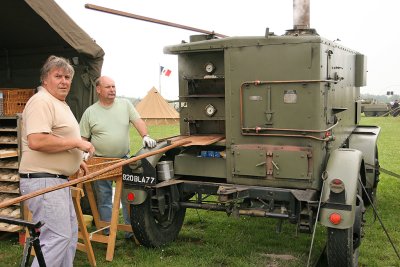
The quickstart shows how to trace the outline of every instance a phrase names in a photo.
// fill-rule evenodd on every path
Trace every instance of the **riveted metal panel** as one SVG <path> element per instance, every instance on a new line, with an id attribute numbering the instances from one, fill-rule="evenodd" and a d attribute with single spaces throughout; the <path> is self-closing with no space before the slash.
<path id="1" fill-rule="evenodd" d="M 270 96 L 271 93 L 261 86 L 255 87 L 256 86 L 247 87 L 243 92 L 243 117 L 244 127 L 255 127 L 260 126 L 264 128 L 271 119 L 271 107 L 267 104 L 271 103 Z"/>
<path id="2" fill-rule="evenodd" d="M 242 149 L 234 151 L 234 167 L 233 174 L 242 175 L 255 176 L 262 177 L 266 177 L 266 152 L 261 149 Z"/>
<path id="3" fill-rule="evenodd" d="M 286 151 L 283 150 L 279 151 L 273 151 L 273 163 L 274 167 L 273 172 L 273 176 L 276 178 L 305 179 L 310 179 L 310 175 L 308 172 L 308 159 L 307 152 L 303 151 Z"/>

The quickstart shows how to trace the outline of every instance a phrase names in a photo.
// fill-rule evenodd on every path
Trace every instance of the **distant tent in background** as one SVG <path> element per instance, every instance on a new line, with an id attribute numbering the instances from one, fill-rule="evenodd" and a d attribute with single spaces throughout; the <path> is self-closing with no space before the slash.
<path id="1" fill-rule="evenodd" d="M 154 86 L 141 101 L 135 107 L 141 116 L 141 118 L 145 121 L 147 125 L 163 125 L 174 124 L 179 123 L 179 113 L 161 96 Z"/>

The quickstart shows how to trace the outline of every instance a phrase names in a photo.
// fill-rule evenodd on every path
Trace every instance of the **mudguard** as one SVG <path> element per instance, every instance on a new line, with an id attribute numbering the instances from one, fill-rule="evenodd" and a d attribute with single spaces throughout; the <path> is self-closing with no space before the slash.
<path id="1" fill-rule="evenodd" d="M 346 229 L 353 226 L 355 218 L 355 208 L 357 197 L 358 178 L 360 173 L 360 167 L 363 159 L 360 150 L 340 148 L 333 151 L 330 156 L 328 161 L 326 170 L 323 179 L 326 179 L 322 191 L 321 201 L 320 220 L 321 224 L 327 227 L 342 229 Z M 337 178 L 342 180 L 344 185 L 344 192 L 340 193 L 344 195 L 343 200 L 339 201 L 337 199 L 333 201 L 333 192 L 331 192 L 331 184 L 332 180 Z M 340 214 L 342 219 L 340 223 L 335 225 L 329 220 L 329 216 L 333 213 L 337 213 Z"/>
<path id="2" fill-rule="evenodd" d="M 134 156 L 138 156 L 142 154 L 146 153 L 163 148 L 169 145 L 166 140 L 162 142 L 158 143 L 157 144 L 154 148 L 143 148 L 138 151 Z M 162 152 L 161 154 L 157 154 L 146 158 L 149 163 L 155 168 L 160 159 L 163 155 Z"/>
<path id="3" fill-rule="evenodd" d="M 146 200 L 147 196 L 147 192 L 144 186 L 134 185 L 130 184 L 125 178 L 126 173 L 143 174 L 147 172 L 151 172 L 155 174 L 155 168 L 160 159 L 163 155 L 162 152 L 161 154 L 157 154 L 146 158 L 141 160 L 141 162 L 135 162 L 127 166 L 123 166 L 123 182 L 122 199 L 127 200 L 128 204 L 132 204 L 137 205 L 142 204 Z M 165 147 L 169 144 L 165 141 L 159 143 L 153 148 L 143 148 L 138 151 L 135 155 L 136 156 Z M 128 197 L 128 193 L 133 193 L 134 199 L 129 201 Z"/>
<path id="4" fill-rule="evenodd" d="M 146 200 L 147 196 L 147 192 L 142 188 L 123 188 L 121 198 L 127 200 L 127 203 L 130 204 L 137 205 L 141 204 Z M 133 193 L 135 197 L 134 198 L 133 200 L 128 200 L 128 193 Z"/>
<path id="5" fill-rule="evenodd" d="M 377 181 L 375 181 L 377 175 L 378 170 L 377 170 L 371 166 L 378 168 L 376 160 L 378 155 L 377 146 L 377 141 L 380 131 L 380 127 L 374 126 L 358 126 L 350 137 L 349 140 L 349 148 L 356 149 L 362 152 L 364 160 L 366 164 L 366 180 L 365 187 L 370 189 L 376 186 Z"/>

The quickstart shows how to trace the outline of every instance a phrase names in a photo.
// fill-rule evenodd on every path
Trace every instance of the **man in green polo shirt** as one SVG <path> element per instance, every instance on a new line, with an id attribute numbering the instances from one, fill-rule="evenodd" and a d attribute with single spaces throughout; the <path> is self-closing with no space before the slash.
<path id="1" fill-rule="evenodd" d="M 107 76 L 103 76 L 96 80 L 96 89 L 99 100 L 85 111 L 81 119 L 80 124 L 81 137 L 85 140 L 89 140 L 94 146 L 96 150 L 95 156 L 121 158 L 128 157 L 130 144 L 129 139 L 129 128 L 131 122 L 143 139 L 143 146 L 152 148 L 156 146 L 156 141 L 151 138 L 148 134 L 146 125 L 130 101 L 120 98 L 116 98 L 116 89 L 114 80 Z M 104 180 L 100 180 L 94 182 L 94 187 L 96 191 L 97 203 L 101 220 L 106 221 L 110 221 L 112 212 L 112 181 Z M 122 201 L 124 220 L 126 224 L 130 224 L 130 220 L 126 201 Z M 126 233 L 125 237 L 129 238 L 131 233 Z M 109 232 L 105 231 L 106 235 Z"/>

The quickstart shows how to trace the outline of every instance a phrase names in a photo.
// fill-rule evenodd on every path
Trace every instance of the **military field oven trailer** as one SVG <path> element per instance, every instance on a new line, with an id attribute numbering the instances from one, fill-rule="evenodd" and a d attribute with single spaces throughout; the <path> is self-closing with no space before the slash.
<path id="1" fill-rule="evenodd" d="M 95 101 L 96 97 L 94 81 L 100 75 L 103 62 L 104 50 L 87 34 L 52 0 L 6 0 L 1 2 L 0 17 L 1 24 L 0 41 L 0 87 L 9 89 L 16 88 L 36 88 L 40 83 L 40 70 L 47 58 L 51 55 L 61 56 L 69 59 L 74 66 L 75 74 L 67 101 L 78 121 L 85 109 Z"/>
<path id="2" fill-rule="evenodd" d="M 357 251 L 361 241 L 364 207 L 368 202 L 362 187 L 366 188 L 369 197 L 374 200 L 379 174 L 372 166 L 378 166 L 377 140 L 380 128 L 373 126 L 360 126 L 360 87 L 366 85 L 366 57 L 362 54 L 319 36 L 314 29 L 308 28 L 309 22 L 305 24 L 296 24 L 281 37 L 267 31 L 265 36 L 251 37 L 231 37 L 218 39 L 211 35 L 192 35 L 190 42 L 164 47 L 164 53 L 178 55 L 180 114 L 180 137 L 192 140 L 198 138 L 211 139 L 221 135 L 220 140 L 208 145 L 192 145 L 172 150 L 165 154 L 142 160 L 140 164 L 125 166 L 123 170 L 124 189 L 123 196 L 130 201 L 132 226 L 136 237 L 143 245 L 150 247 L 160 246 L 174 240 L 181 228 L 187 208 L 223 211 L 233 215 L 245 215 L 285 219 L 297 225 L 299 231 L 311 233 L 315 223 L 320 199 L 321 203 L 318 221 L 327 228 L 327 253 L 329 266 L 357 266 Z M 177 138 L 170 138 L 159 144 L 157 149 L 171 142 Z"/>
<path id="3" fill-rule="evenodd" d="M 388 116 L 390 112 L 390 104 L 385 104 L 387 103 L 380 102 L 375 99 L 366 99 L 361 101 L 361 112 L 362 114 L 363 112 L 366 117 L 373 117 Z"/>

